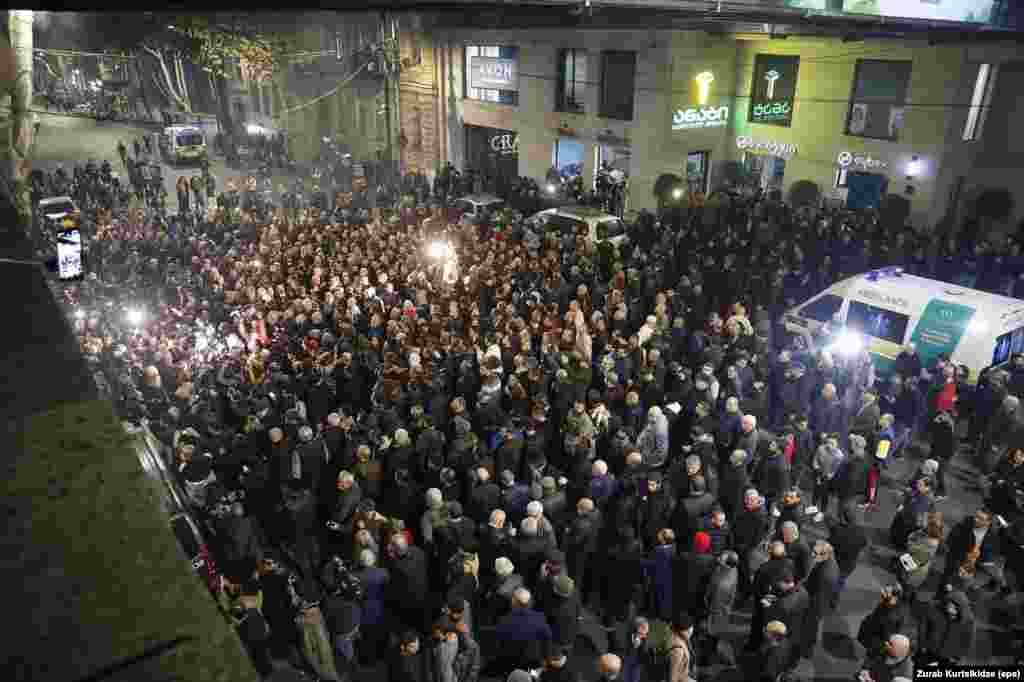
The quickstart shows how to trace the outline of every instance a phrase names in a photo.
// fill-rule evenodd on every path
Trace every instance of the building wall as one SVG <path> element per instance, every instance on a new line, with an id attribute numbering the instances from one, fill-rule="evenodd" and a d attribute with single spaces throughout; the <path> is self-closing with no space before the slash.
<path id="1" fill-rule="evenodd" d="M 826 193 L 832 189 L 840 152 L 863 153 L 888 164 L 888 168 L 875 171 L 889 175 L 889 193 L 903 194 L 908 183 L 916 189 L 910 198 L 912 223 L 930 225 L 944 210 L 946 198 L 939 181 L 949 138 L 971 97 L 962 86 L 965 67 L 963 47 L 929 46 L 923 42 L 868 41 L 844 44 L 839 40 L 791 40 L 738 41 L 738 86 L 734 136 L 745 135 L 756 139 L 796 144 L 798 153 L 786 165 L 785 187 L 799 180 L 814 180 Z M 859 58 L 913 62 L 903 128 L 897 142 L 875 140 L 845 134 L 856 66 Z M 756 54 L 783 54 L 800 56 L 798 80 L 791 128 L 747 122 L 754 62 Z M 921 172 L 913 181 L 907 181 L 906 166 L 916 154 Z M 734 159 L 742 156 L 734 144 Z"/>
<path id="2" fill-rule="evenodd" d="M 796 155 L 787 161 L 783 187 L 787 190 L 797 180 L 812 180 L 827 194 L 833 188 L 840 152 L 864 154 L 888 164 L 881 171 L 889 176 L 889 192 L 909 196 L 913 224 L 929 228 L 941 222 L 980 187 L 1007 184 L 1007 170 L 1022 167 L 1024 137 L 1011 134 L 1007 128 L 1023 108 L 1024 70 L 1011 62 L 1022 57 L 1021 48 L 1001 44 L 929 46 L 925 41 L 866 40 L 847 44 L 838 39 L 761 40 L 683 31 L 576 31 L 571 34 L 545 29 L 528 31 L 453 31 L 432 38 L 442 54 L 439 79 L 444 159 L 464 165 L 464 124 L 517 131 L 519 138 L 519 174 L 541 179 L 553 162 L 553 148 L 561 129 L 569 129 L 584 145 L 584 177 L 592 177 L 596 146 L 605 134 L 625 141 L 632 150 L 630 208 L 654 208 L 653 185 L 660 173 L 683 175 L 688 152 L 710 151 L 713 187 L 718 182 L 723 161 L 743 159 L 736 137 L 796 145 Z M 903 130 L 898 141 L 875 140 L 844 134 L 858 59 L 910 61 L 912 66 Z M 789 127 L 748 122 L 754 61 L 757 54 L 798 55 L 800 61 L 792 121 Z M 513 45 L 519 48 L 519 97 L 517 106 L 465 99 L 464 45 Z M 613 49 L 637 51 L 634 119 L 628 122 L 604 119 L 597 115 L 600 94 L 600 51 Z M 558 48 L 575 48 L 589 51 L 582 115 L 555 111 Z M 980 62 L 1003 64 L 998 91 L 979 142 L 965 142 L 961 139 Z M 672 131 L 672 112 L 695 105 L 696 75 L 706 70 L 715 75 L 707 105 L 730 107 L 728 124 L 719 127 Z M 907 166 L 916 155 L 918 174 L 908 181 Z M 1024 211 L 1024 195 L 1017 208 Z"/>
<path id="3" fill-rule="evenodd" d="M 432 176 L 441 164 L 442 126 L 440 111 L 440 94 L 437 52 L 427 41 L 423 40 L 422 28 L 411 24 L 408 31 L 403 30 L 400 35 L 400 55 L 403 65 L 398 85 L 398 134 L 403 135 L 407 143 L 399 151 L 404 172 L 419 171 Z M 406 21 L 415 20 L 415 14 L 405 17 Z"/>

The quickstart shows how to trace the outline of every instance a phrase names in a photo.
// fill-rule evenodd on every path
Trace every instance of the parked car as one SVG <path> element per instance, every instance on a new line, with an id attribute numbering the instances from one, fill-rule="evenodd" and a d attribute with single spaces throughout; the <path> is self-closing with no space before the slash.
<path id="1" fill-rule="evenodd" d="M 78 210 L 72 198 L 68 196 L 58 196 L 41 199 L 37 206 L 37 215 L 42 217 L 45 221 L 45 225 L 56 223 L 73 214 Z"/>
<path id="2" fill-rule="evenodd" d="M 449 216 L 449 222 L 455 222 L 467 217 L 473 220 L 477 220 L 485 213 L 492 215 L 505 207 L 505 201 L 499 197 L 493 195 L 482 194 L 478 195 L 469 195 L 455 200 L 452 210 Z"/>
<path id="3" fill-rule="evenodd" d="M 565 233 L 577 233 L 584 227 L 592 242 L 597 242 L 606 240 L 616 245 L 628 241 L 627 228 L 622 220 L 599 209 L 576 205 L 569 205 L 544 210 L 531 216 L 528 220 L 537 224 L 556 225 Z"/>

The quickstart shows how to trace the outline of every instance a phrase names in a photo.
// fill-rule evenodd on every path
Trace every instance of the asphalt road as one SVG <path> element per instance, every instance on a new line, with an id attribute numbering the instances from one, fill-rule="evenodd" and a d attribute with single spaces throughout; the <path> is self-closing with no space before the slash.
<path id="1" fill-rule="evenodd" d="M 925 454 L 919 447 L 909 459 L 897 460 L 889 470 L 890 486 L 881 492 L 882 509 L 865 514 L 864 522 L 871 530 L 874 545 L 865 553 L 861 566 L 851 577 L 836 613 L 825 620 L 822 641 L 812 661 L 803 661 L 796 673 L 801 680 L 849 681 L 855 678 L 865 652 L 855 640 L 860 622 L 876 605 L 881 587 L 896 580 L 888 568 L 895 553 L 887 544 L 888 529 L 899 500 L 896 489 Z M 41 127 L 36 150 L 36 167 L 52 170 L 59 162 L 67 167 L 92 159 L 106 158 L 120 165 L 116 150 L 118 139 L 130 145 L 132 139 L 154 129 L 116 122 L 97 122 L 92 119 L 40 114 Z M 1014 620 L 1012 606 L 1016 603 L 991 592 L 982 592 L 973 600 L 978 626 L 974 656 L 967 662 L 1012 664 L 1014 653 L 1007 628 Z M 938 507 L 946 514 L 948 528 L 965 516 L 973 513 L 981 501 L 976 486 L 978 475 L 967 454 L 961 453 L 952 463 L 949 474 L 950 494 Z M 164 164 L 164 175 L 169 195 L 174 197 L 174 184 L 180 174 L 195 175 L 196 168 L 177 168 Z M 221 183 L 225 177 L 240 175 L 238 171 L 226 169 L 222 159 L 212 158 L 210 168 Z M 734 631 L 737 638 L 748 631 L 750 618 L 748 610 L 734 615 Z M 921 599 L 930 599 L 936 589 L 934 577 L 921 592 Z M 380 679 L 381 675 L 366 670 L 358 676 L 362 680 Z M 807 540 L 817 539 L 821 532 L 808 523 Z"/>
<path id="2" fill-rule="evenodd" d="M 105 159 L 111 162 L 114 172 L 127 182 L 127 172 L 121 162 L 117 152 L 118 141 L 123 141 L 131 154 L 133 140 L 161 130 L 159 126 L 144 126 L 120 122 L 98 121 L 85 117 L 39 113 L 40 128 L 37 138 L 33 167 L 52 172 L 61 163 L 68 172 L 76 164 L 83 164 L 92 158 L 98 163 Z M 168 210 L 173 214 L 177 209 L 175 185 L 180 175 L 188 177 L 201 174 L 201 169 L 198 164 L 168 164 L 155 155 L 149 160 L 161 163 L 165 187 L 168 193 Z M 246 171 L 227 167 L 223 158 L 210 153 L 211 172 L 217 180 L 219 192 L 224 186 L 227 178 L 247 175 Z M 287 179 L 282 175 L 274 179 L 275 188 Z M 212 140 L 207 144 L 212 147 Z"/>

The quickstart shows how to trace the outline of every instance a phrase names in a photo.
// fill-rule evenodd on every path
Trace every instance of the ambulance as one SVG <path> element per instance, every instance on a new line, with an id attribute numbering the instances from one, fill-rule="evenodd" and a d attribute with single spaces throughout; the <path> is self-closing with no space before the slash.
<path id="1" fill-rule="evenodd" d="M 879 374 L 886 374 L 906 344 L 914 343 L 923 365 L 929 367 L 940 354 L 946 353 L 955 364 L 970 368 L 969 383 L 976 383 L 981 370 L 1008 363 L 1013 353 L 1024 352 L 1024 301 L 907 274 L 899 267 L 889 267 L 844 279 L 784 313 L 782 322 L 788 333 L 805 337 L 809 348 L 821 348 L 824 334 L 839 332 L 843 342 L 835 345 L 841 349 L 868 348 Z"/>

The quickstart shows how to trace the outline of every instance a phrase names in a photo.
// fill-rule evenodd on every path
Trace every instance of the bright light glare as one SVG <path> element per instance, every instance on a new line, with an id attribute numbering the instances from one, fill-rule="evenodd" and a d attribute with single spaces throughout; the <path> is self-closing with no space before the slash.
<path id="1" fill-rule="evenodd" d="M 129 323 L 134 326 L 137 326 L 141 324 L 143 320 L 143 314 L 141 311 L 132 309 L 134 310 L 128 310 L 126 314 L 126 318 Z"/>
<path id="2" fill-rule="evenodd" d="M 447 243 L 443 242 L 432 242 L 429 247 L 429 254 L 432 258 L 439 259 L 445 258 L 449 252 L 449 247 Z"/>
<path id="3" fill-rule="evenodd" d="M 548 193 L 552 194 L 556 193 L 557 189 L 555 185 L 553 184 L 548 184 L 546 190 L 547 188 Z"/>
<path id="4" fill-rule="evenodd" d="M 675 188 L 672 193 L 672 197 L 677 200 L 682 198 L 683 194 L 683 190 L 680 188 Z"/>
<path id="5" fill-rule="evenodd" d="M 829 349 L 833 352 L 837 352 L 843 355 L 853 355 L 859 352 L 863 349 L 863 341 L 859 335 L 855 333 L 847 331 L 842 333 L 836 341 Z"/>
<path id="6" fill-rule="evenodd" d="M 968 328 L 968 332 L 976 334 L 985 332 L 987 329 L 987 324 L 982 320 L 978 319 L 974 319 L 969 323 Z"/>
<path id="7" fill-rule="evenodd" d="M 80 320 L 85 318 L 86 314 L 84 310 L 79 309 L 75 311 L 75 317 Z"/>
<path id="8" fill-rule="evenodd" d="M 248 134 L 253 135 L 262 134 L 263 130 L 262 126 L 255 124 L 247 124 L 246 129 Z"/>

